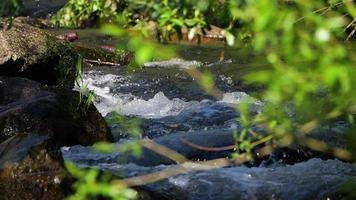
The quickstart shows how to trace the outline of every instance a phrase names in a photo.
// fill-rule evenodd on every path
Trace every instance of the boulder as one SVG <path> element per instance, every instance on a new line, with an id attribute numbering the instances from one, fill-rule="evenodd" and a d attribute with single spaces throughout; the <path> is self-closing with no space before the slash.
<path id="1" fill-rule="evenodd" d="M 89 145 L 99 141 L 111 141 L 111 135 L 109 132 L 105 121 L 100 114 L 92 104 L 86 106 L 84 97 L 80 102 L 81 96 L 78 92 L 68 89 L 64 89 L 45 87 L 34 81 L 23 78 L 9 77 L 0 77 L 0 142 L 2 142 L 18 133 L 36 133 L 47 136 L 56 141 L 55 143 L 58 147 L 63 146 L 78 145 L 76 144 Z"/>
<path id="2" fill-rule="evenodd" d="M 17 76 L 26 77 L 44 84 L 53 85 L 62 85 L 70 87 L 73 87 L 76 76 L 76 64 L 78 56 L 75 49 L 67 42 L 58 40 L 45 31 L 27 24 L 18 22 L 15 20 L 11 26 L 0 19 L 0 75 L 11 76 Z"/>
<path id="3" fill-rule="evenodd" d="M 63 199 L 70 190 L 70 183 L 71 179 L 63 166 L 63 161 L 60 150 L 60 146 L 67 146 L 79 144 L 84 145 L 90 145 L 100 141 L 111 141 L 112 137 L 106 125 L 105 121 L 100 114 L 92 104 L 87 105 L 80 101 L 81 98 L 79 93 L 68 89 L 60 89 L 56 87 L 46 87 L 37 82 L 25 78 L 13 77 L 4 77 L 0 76 L 0 191 L 1 195 L 0 199 Z"/>

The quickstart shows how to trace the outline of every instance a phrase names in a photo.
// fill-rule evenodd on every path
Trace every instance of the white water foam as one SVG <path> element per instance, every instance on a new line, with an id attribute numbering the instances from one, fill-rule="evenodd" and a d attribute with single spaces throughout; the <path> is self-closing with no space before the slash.
<path id="1" fill-rule="evenodd" d="M 178 58 L 174 58 L 174 59 L 162 61 L 156 61 L 148 62 L 144 64 L 144 67 L 153 67 L 172 68 L 177 68 L 184 69 L 195 68 L 203 65 L 203 63 L 193 60 L 191 61 L 185 60 Z"/>
<path id="2" fill-rule="evenodd" d="M 188 107 L 189 107 L 199 103 L 194 101 L 186 102 L 178 98 L 175 98 L 171 100 L 166 97 L 163 92 L 158 92 L 153 98 L 146 101 L 142 99 L 136 98 L 128 102 L 124 102 L 120 101 L 114 106 L 112 111 L 116 111 L 126 115 L 131 115 L 140 116 L 146 118 L 159 118 L 167 116 L 178 115 L 180 112 Z"/>
<path id="3" fill-rule="evenodd" d="M 142 99 L 131 94 L 114 94 L 109 88 L 121 86 L 117 84 L 129 84 L 124 80 L 124 78 L 118 75 L 108 74 L 103 74 L 92 71 L 88 71 L 83 77 L 83 84 L 90 90 L 94 91 L 96 97 L 95 104 L 101 114 L 105 116 L 109 113 L 115 111 L 125 115 L 130 115 L 139 116 L 145 118 L 160 118 L 168 116 L 175 116 L 187 109 L 196 109 L 207 104 L 203 104 L 208 100 L 196 101 L 188 101 L 188 102 L 178 98 L 171 99 L 167 98 L 163 92 L 158 92 L 153 98 L 146 100 Z M 225 93 L 222 99 L 215 103 L 222 104 L 238 104 L 245 98 L 250 96 L 243 92 L 233 92 L 231 93 Z"/>

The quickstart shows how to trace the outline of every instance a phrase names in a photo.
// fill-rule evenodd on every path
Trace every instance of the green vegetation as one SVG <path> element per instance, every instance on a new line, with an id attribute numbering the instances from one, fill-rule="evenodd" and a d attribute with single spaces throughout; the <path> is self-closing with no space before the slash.
<path id="1" fill-rule="evenodd" d="M 22 1 L 20 0 L 3 0 L 0 4 L 0 17 L 15 16 L 19 14 L 21 10 L 22 5 Z"/>
<path id="2" fill-rule="evenodd" d="M 53 21 L 59 25 L 67 27 L 81 27 L 86 25 L 92 20 L 99 19 L 104 21 L 109 22 L 114 19 L 117 14 L 117 9 L 118 3 L 114 0 L 70 0 L 65 7 L 58 12 L 53 18 Z"/>
<path id="3" fill-rule="evenodd" d="M 240 7 L 236 6 L 231 12 L 246 25 L 253 34 L 252 44 L 256 52 L 266 55 L 268 62 L 273 66 L 271 70 L 249 74 L 246 79 L 251 82 L 256 82 L 268 86 L 261 96 L 266 102 L 265 108 L 262 114 L 253 119 L 254 123 L 263 124 L 273 136 L 278 144 L 288 145 L 295 141 L 304 143 L 308 133 L 321 124 L 338 119 L 343 119 L 353 123 L 355 115 L 356 96 L 354 92 L 356 88 L 356 71 L 351 62 L 352 53 L 345 48 L 343 28 L 347 25 L 345 14 L 352 16 L 352 5 L 346 2 L 341 5 L 344 9 L 340 10 L 334 10 L 335 5 L 322 2 L 308 3 L 301 1 L 295 1 L 286 3 L 277 1 L 252 1 Z M 308 146 L 317 150 L 327 150 L 322 143 Z M 339 153 L 340 157 L 351 159 L 347 153 Z M 328 9 L 322 14 L 316 11 L 321 8 Z M 290 109 L 294 112 L 296 117 L 289 117 Z"/>
<path id="4" fill-rule="evenodd" d="M 125 200 L 136 199 L 137 195 L 136 191 L 131 189 L 127 189 L 124 185 L 120 184 L 111 184 L 110 181 L 112 178 L 110 174 L 101 175 L 97 170 L 93 169 L 89 169 L 85 170 L 79 169 L 72 164 L 68 163 L 67 162 L 66 167 L 71 174 L 78 180 L 74 185 L 74 188 L 77 192 L 68 198 L 70 200 L 84 200 L 94 198 L 100 196 L 100 197 L 113 199 L 114 200 Z"/>
<path id="5" fill-rule="evenodd" d="M 72 0 L 51 19 L 56 24 L 67 27 L 79 27 L 89 23 L 96 23 L 100 22 L 109 23 L 119 23 L 124 27 L 132 26 L 141 27 L 154 25 L 157 37 L 161 42 L 166 41 L 175 33 L 180 40 L 184 32 L 188 32 L 189 40 L 196 36 L 199 38 L 203 36 L 204 30 L 210 24 L 229 27 L 233 21 L 231 17 L 226 1 L 216 1 L 212 0 L 206 1 L 194 1 L 188 0 L 180 1 L 176 0 L 172 1 L 161 1 L 151 0 L 147 1 L 135 0 L 118 1 L 112 0 L 98 0 L 94 1 L 84 0 L 78 1 Z"/>

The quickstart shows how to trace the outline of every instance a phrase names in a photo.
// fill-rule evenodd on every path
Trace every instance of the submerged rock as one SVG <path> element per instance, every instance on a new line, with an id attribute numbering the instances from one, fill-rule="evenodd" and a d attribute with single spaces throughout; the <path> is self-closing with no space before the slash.
<path id="1" fill-rule="evenodd" d="M 0 20 L 0 75 L 13 76 L 22 76 L 46 84 L 66 85 L 70 87 L 73 87 L 76 76 L 76 66 L 77 54 L 74 48 L 70 46 L 67 42 L 57 40 L 45 31 L 32 26 L 14 21 L 14 22 L 8 30 L 7 25 L 4 21 Z"/>
<path id="2" fill-rule="evenodd" d="M 111 141 L 111 135 L 108 131 L 105 121 L 93 105 L 91 105 L 86 108 L 84 103 L 80 101 L 80 97 L 79 93 L 68 89 L 48 88 L 42 87 L 39 83 L 23 78 L 0 77 L 0 142 L 1 142 L 19 133 L 36 133 L 47 136 L 55 140 L 58 147 L 66 145 L 77 145 L 75 144 L 90 145 L 99 141 Z"/>

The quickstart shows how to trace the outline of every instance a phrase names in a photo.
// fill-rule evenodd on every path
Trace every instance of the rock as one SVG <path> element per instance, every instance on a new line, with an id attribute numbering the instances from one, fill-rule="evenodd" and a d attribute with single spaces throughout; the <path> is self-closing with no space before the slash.
<path id="1" fill-rule="evenodd" d="M 222 103 L 221 104 L 215 103 L 211 101 L 206 101 L 200 102 L 194 105 L 182 110 L 179 114 L 153 119 L 137 118 L 133 118 L 141 121 L 140 126 L 142 130 L 142 136 L 152 138 L 177 132 L 186 131 L 192 131 L 217 129 L 218 131 L 224 129 L 231 129 L 231 127 L 224 123 L 232 119 L 236 123 L 238 122 L 234 119 L 239 116 L 238 115 L 234 108 Z M 113 118 L 114 120 L 117 113 L 110 113 L 105 117 L 109 123 L 109 125 L 115 138 L 121 138 L 125 137 L 129 135 L 123 126 L 114 122 Z M 131 118 L 127 117 L 128 120 L 133 119 Z"/>
<path id="2" fill-rule="evenodd" d="M 69 185 L 67 181 L 71 180 L 64 169 L 60 149 L 61 146 L 81 144 L 82 145 L 90 145 L 100 141 L 111 141 L 111 136 L 104 120 L 100 114 L 92 104 L 86 108 L 84 103 L 79 101 L 80 95 L 76 92 L 69 89 L 62 89 L 55 87 L 45 87 L 34 81 L 23 78 L 13 77 L 4 77 L 0 76 L 0 193 L 4 194 L 0 198 L 1 199 L 63 199 L 70 190 Z"/>
<path id="3" fill-rule="evenodd" d="M 320 126 L 314 129 L 310 134 L 312 138 L 325 142 L 329 147 L 347 148 L 347 135 L 355 129 L 355 125 L 350 124 L 344 121 L 336 121 L 325 125 Z"/>
<path id="4" fill-rule="evenodd" d="M 224 35 L 225 30 L 222 28 L 212 25 L 211 25 L 203 31 L 205 31 L 205 33 L 204 37 L 212 39 L 220 40 L 224 40 L 225 38 L 225 33 Z"/>
<path id="5" fill-rule="evenodd" d="M 346 159 L 344 158 L 336 156 L 335 152 L 333 152 L 333 148 L 345 149 L 352 152 L 352 146 L 355 146 L 355 141 L 346 137 L 355 129 L 350 125 L 345 122 L 341 121 L 337 121 L 325 125 L 321 125 L 309 133 L 309 135 L 305 137 L 309 139 L 314 139 L 320 142 L 325 143 L 326 147 L 324 152 L 314 150 L 308 147 L 296 142 L 291 145 L 287 147 L 277 149 L 273 151 L 267 160 L 262 164 L 267 164 L 267 165 L 276 163 L 281 164 L 292 164 L 308 160 L 312 158 L 332 159 L 336 157 L 340 159 Z M 353 143 L 352 145 L 348 145 L 349 143 Z"/>
<path id="6" fill-rule="evenodd" d="M 223 200 L 272 199 L 288 200 L 317 199 L 327 199 L 328 197 L 337 196 L 340 188 L 345 182 L 351 178 L 356 178 L 356 167 L 354 164 L 344 163 L 338 160 L 331 160 L 311 159 L 311 160 L 293 165 L 281 166 L 269 168 L 261 167 L 255 167 L 249 168 L 244 166 L 215 169 L 207 171 L 192 171 L 165 179 L 161 181 L 137 187 L 141 190 L 150 195 L 152 199 L 187 200 L 210 200 L 219 199 Z M 124 165 L 103 163 L 96 165 L 94 164 L 90 166 L 106 172 L 110 172 L 120 178 L 125 178 L 143 175 L 171 168 L 176 166 L 169 166 L 143 167 L 132 164 Z"/>
<path id="7" fill-rule="evenodd" d="M 197 160 L 202 160 L 206 159 L 208 160 L 227 156 L 232 152 L 228 150 L 222 151 L 206 151 L 195 148 L 184 142 L 184 140 L 206 147 L 226 147 L 224 146 L 234 145 L 235 141 L 233 137 L 233 133 L 230 131 L 200 131 L 196 132 L 188 132 L 176 133 L 152 139 L 154 142 L 164 146 L 183 155 L 188 159 Z M 174 164 L 175 162 L 148 149 L 143 148 L 140 157 L 133 156 L 131 152 L 116 152 L 109 154 L 96 151 L 91 147 L 74 146 L 72 147 L 62 147 L 62 154 L 64 159 L 82 165 L 94 164 L 103 162 L 123 164 L 132 163 L 144 166 L 155 166 L 163 164 Z M 118 148 L 128 144 L 128 143 L 124 141 L 117 144 Z"/>
<path id="8" fill-rule="evenodd" d="M 24 2 L 23 0 L 23 5 L 22 14 L 27 16 L 34 17 L 39 18 L 37 17 L 43 18 L 48 17 L 56 12 L 62 8 L 68 1 L 69 0 L 25 0 Z"/>
<path id="9" fill-rule="evenodd" d="M 14 19 L 14 22 L 25 24 L 27 24 L 35 27 L 44 29 L 47 28 L 47 29 L 53 27 L 53 25 L 50 21 L 49 19 L 34 18 L 28 17 L 30 16 L 25 17 L 19 16 Z"/>
<path id="10" fill-rule="evenodd" d="M 67 177 L 60 155 L 56 147 L 56 141 L 47 136 L 32 134 L 18 134 L 8 139 L 0 144 L 0 189 L 1 195 L 0 199 L 12 200 L 19 199 L 23 199 L 27 200 L 34 199 L 63 199 L 66 195 L 67 188 L 65 188 L 65 183 L 70 180 L 65 177 Z"/>
<path id="11" fill-rule="evenodd" d="M 116 39 L 102 33 L 96 29 L 78 29 L 70 31 L 65 29 L 49 29 L 52 35 L 55 35 L 59 39 L 71 40 L 72 44 L 76 49 L 85 59 L 99 61 L 94 65 L 101 66 L 105 66 L 105 62 L 109 62 L 119 64 L 121 70 L 121 67 L 129 64 L 133 60 L 134 56 L 133 52 L 124 49 L 116 46 L 123 41 L 116 40 Z M 77 37 L 76 37 L 70 33 L 75 32 Z M 68 37 L 68 34 L 73 36 Z"/>
<path id="12" fill-rule="evenodd" d="M 114 66 L 112 65 L 107 65 L 107 63 L 115 64 L 118 66 L 125 66 L 129 64 L 133 59 L 133 53 L 128 51 L 121 51 L 123 52 L 118 51 L 115 47 L 108 45 L 87 45 L 80 41 L 80 37 L 78 42 L 74 44 L 74 46 L 81 55 L 88 60 L 94 60 L 98 62 L 94 63 L 92 63 L 98 66 Z M 87 62 L 89 63 L 87 64 L 93 64 L 91 63 Z"/>
<path id="13" fill-rule="evenodd" d="M 75 49 L 68 43 L 64 41 L 58 41 L 48 33 L 45 31 L 27 24 L 21 23 L 14 21 L 14 22 L 9 30 L 3 28 L 7 25 L 2 21 L 0 19 L 0 75 L 11 76 L 17 76 L 26 77 L 44 84 L 53 85 L 63 85 L 73 87 L 77 72 L 76 71 L 77 54 Z"/>
<path id="14" fill-rule="evenodd" d="M 103 118 L 92 104 L 87 109 L 82 101 L 80 104 L 80 97 L 79 93 L 68 89 L 63 89 L 43 87 L 38 83 L 24 78 L 4 77 L 0 77 L 0 143 L 11 137 L 19 133 L 37 133 L 48 137 L 55 140 L 58 147 L 63 146 L 78 145 L 76 144 L 89 145 L 99 141 L 111 141 L 111 135 Z"/>

